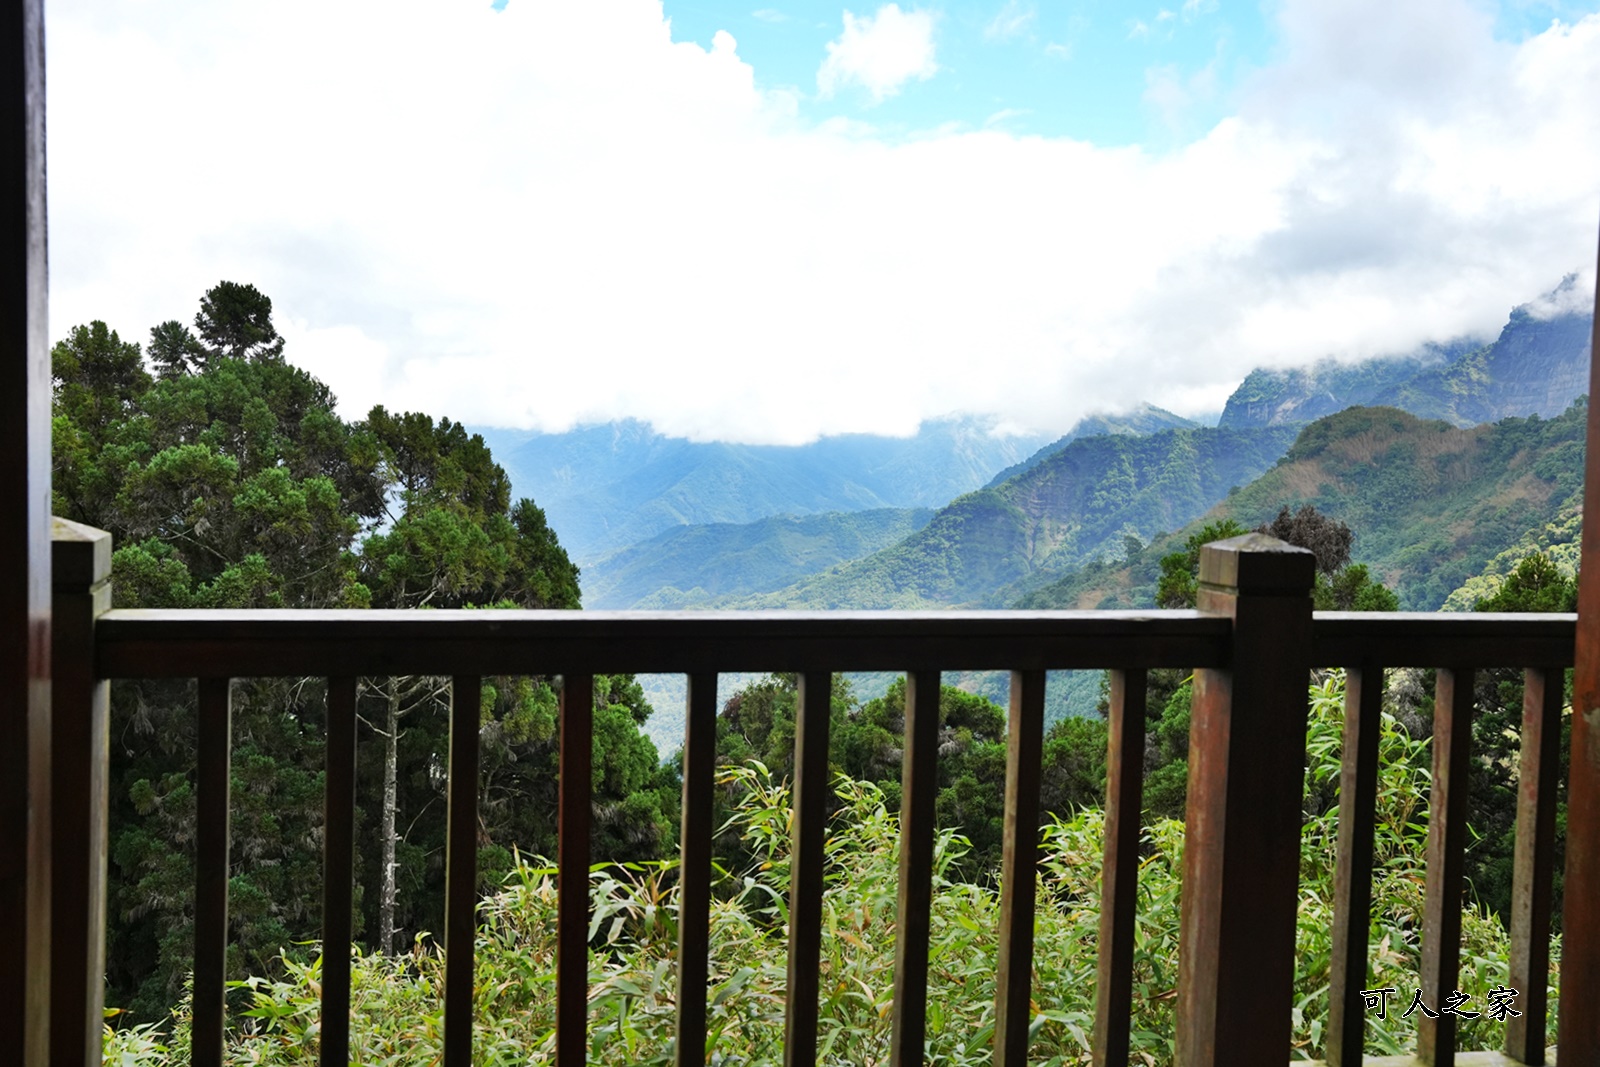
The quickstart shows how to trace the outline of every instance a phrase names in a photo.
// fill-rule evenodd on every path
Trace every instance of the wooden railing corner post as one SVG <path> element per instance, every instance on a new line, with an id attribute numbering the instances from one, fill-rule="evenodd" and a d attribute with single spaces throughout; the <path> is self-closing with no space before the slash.
<path id="1" fill-rule="evenodd" d="M 1313 554 L 1262 534 L 1249 534 L 1204 546 L 1201 553 L 1198 608 L 1232 619 L 1232 642 L 1227 666 L 1196 670 L 1191 725 L 1177 1008 L 1177 1062 L 1184 1067 L 1279 1067 L 1291 1058 L 1291 1025 L 1308 682 L 1312 647 Z"/>
<path id="2" fill-rule="evenodd" d="M 102 1053 L 105 953 L 109 721 L 109 683 L 96 677 L 94 630 L 97 618 L 110 608 L 111 534 L 57 517 L 52 522 L 52 788 L 52 964 L 50 1006 L 51 1064 L 100 1065 Z"/>

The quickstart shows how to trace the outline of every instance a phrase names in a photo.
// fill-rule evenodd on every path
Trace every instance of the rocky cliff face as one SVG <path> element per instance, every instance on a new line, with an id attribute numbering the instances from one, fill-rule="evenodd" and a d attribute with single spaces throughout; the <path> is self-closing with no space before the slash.
<path id="1" fill-rule="evenodd" d="M 1353 406 L 1387 403 L 1422 417 L 1443 419 L 1461 427 L 1536 414 L 1548 418 L 1561 414 L 1576 397 L 1587 392 L 1593 314 L 1571 276 L 1556 289 L 1535 302 L 1515 308 L 1498 338 L 1487 346 L 1463 340 L 1401 358 L 1383 358 L 1346 366 L 1327 361 L 1308 368 L 1253 371 L 1228 400 L 1220 425 L 1236 427 L 1303 424 Z"/>

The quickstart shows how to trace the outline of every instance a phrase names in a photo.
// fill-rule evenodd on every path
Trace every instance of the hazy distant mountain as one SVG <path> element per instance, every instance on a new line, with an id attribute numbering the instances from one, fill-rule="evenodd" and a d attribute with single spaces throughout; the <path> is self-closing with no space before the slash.
<path id="1" fill-rule="evenodd" d="M 845 561 L 862 557 L 896 542 L 927 524 L 935 512 L 925 508 L 834 512 L 808 516 L 775 516 L 744 524 L 725 523 L 674 527 L 585 567 L 581 577 L 583 601 L 585 608 L 672 608 L 701 606 L 714 598 L 769 592 Z"/>
<path id="2" fill-rule="evenodd" d="M 1111 434 L 1148 434 L 1170 429 L 1191 428 L 1201 424 L 1147 403 L 1143 403 L 1131 411 L 1118 414 L 1097 414 L 1083 418 L 1065 435 L 1038 450 L 1025 460 L 1001 471 L 990 480 L 985 488 L 992 488 L 1027 470 L 1032 469 L 1076 439 Z"/>
<path id="3" fill-rule="evenodd" d="M 723 606 L 831 609 L 861 608 L 1004 607 L 1024 589 L 1085 560 L 1125 551 L 1125 537 L 1145 538 L 1183 525 L 1271 467 L 1293 441 L 1295 430 L 1284 426 L 1239 430 L 1211 428 L 1177 429 L 1150 435 L 1112 434 L 1078 439 L 1003 484 L 956 498 L 921 529 L 889 548 L 766 595 L 749 597 Z"/>
<path id="4" fill-rule="evenodd" d="M 828 437 L 804 446 L 761 446 L 694 442 L 662 435 L 634 420 L 590 426 L 557 435 L 477 427 L 510 477 L 515 495 L 532 497 L 542 508 L 570 554 L 583 565 L 676 526 L 750 522 L 770 516 L 892 508 L 936 507 L 987 482 L 994 473 L 1032 453 L 1044 440 L 1039 436 L 994 436 L 989 423 L 973 417 L 925 422 L 916 435 L 904 439 L 859 433 Z"/>
<path id="5" fill-rule="evenodd" d="M 1462 339 L 1445 345 L 1430 345 L 1410 355 L 1343 365 L 1328 359 L 1308 368 L 1253 371 L 1229 399 L 1220 424 L 1233 427 L 1304 424 L 1349 407 L 1376 404 L 1391 405 L 1425 418 L 1440 418 L 1458 426 L 1470 426 L 1511 416 L 1558 416 L 1576 396 L 1587 393 L 1592 312 L 1577 291 L 1576 276 L 1569 276 L 1551 293 L 1513 310 L 1498 338 L 1489 344 Z"/>

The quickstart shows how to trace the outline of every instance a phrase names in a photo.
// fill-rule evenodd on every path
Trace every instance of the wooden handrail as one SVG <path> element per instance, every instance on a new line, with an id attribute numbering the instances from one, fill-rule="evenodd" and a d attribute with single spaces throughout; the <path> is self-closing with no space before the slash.
<path id="1" fill-rule="evenodd" d="M 1310 664 L 1352 666 L 1346 722 L 1330 1063 L 1359 1064 L 1370 888 L 1376 727 L 1384 667 L 1465 664 L 1444 675 L 1445 776 L 1459 784 L 1467 728 L 1464 696 L 1477 667 L 1529 668 L 1514 902 L 1515 971 L 1530 987 L 1525 1024 L 1508 1033 L 1507 1053 L 1531 1064 L 1544 1039 L 1545 1009 L 1534 989 L 1547 966 L 1557 722 L 1561 671 L 1573 662 L 1574 615 L 1320 614 L 1274 570 L 1253 588 L 1248 559 L 1208 577 L 1206 611 L 733 613 L 456 611 L 431 612 L 114 610 L 86 617 L 91 648 L 78 657 L 90 692 L 106 678 L 201 678 L 202 791 L 225 797 L 229 679 L 253 676 L 330 677 L 325 953 L 324 1009 L 342 1018 L 324 1028 L 323 1064 L 345 1063 L 348 1009 L 350 745 L 357 677 L 426 673 L 452 675 L 444 1063 L 470 1063 L 476 834 L 478 678 L 495 674 L 561 674 L 562 777 L 558 869 L 557 1051 L 561 1067 L 577 1067 L 587 1054 L 589 753 L 594 673 L 690 673 L 685 784 L 680 976 L 697 987 L 679 997 L 678 1064 L 704 1063 L 706 962 L 716 673 L 740 670 L 792 671 L 802 675 L 786 1053 L 789 1064 L 814 1063 L 830 682 L 834 670 L 904 670 L 909 672 L 898 950 L 891 1061 L 898 1067 L 923 1062 L 938 681 L 940 670 L 1013 670 L 1001 939 L 1004 970 L 997 987 L 996 1062 L 1026 1063 L 1041 713 L 1048 669 L 1112 669 L 1108 813 L 1094 1053 L 1100 1067 L 1127 1064 L 1146 668 L 1183 666 L 1200 672 L 1193 752 L 1184 977 L 1185 1063 L 1217 1033 L 1229 1037 L 1229 1063 L 1282 1064 L 1288 1045 L 1260 1030 L 1261 1004 L 1216 997 L 1193 946 L 1211 945 L 1232 968 L 1264 966 L 1286 950 L 1242 928 L 1219 896 L 1192 917 L 1208 878 L 1214 893 L 1271 872 L 1271 898 L 1288 895 L 1298 834 L 1290 778 L 1303 745 L 1304 672 Z M 218 1062 L 222 1049 L 221 953 L 226 932 L 226 805 L 209 805 L 197 858 L 195 1062 Z M 1449 984 L 1458 955 L 1448 929 L 1462 842 L 1458 820 L 1445 816 L 1430 852 L 1429 989 Z M 1236 744 L 1250 730 L 1270 732 L 1281 774 L 1272 803 L 1228 780 L 1228 768 L 1266 749 Z M 1279 851 L 1223 858 L 1221 839 L 1196 830 L 1196 802 L 1211 820 L 1254 834 L 1270 809 Z M 1443 1067 L 1455 1052 L 1444 1032 L 1421 1050 Z M 1253 542 L 1233 549 L 1245 556 L 1272 548 Z M 1286 983 L 1292 958 L 1271 966 Z M 1234 751 L 1217 729 L 1235 732 Z M 1277 678 L 1263 689 L 1262 667 Z"/>

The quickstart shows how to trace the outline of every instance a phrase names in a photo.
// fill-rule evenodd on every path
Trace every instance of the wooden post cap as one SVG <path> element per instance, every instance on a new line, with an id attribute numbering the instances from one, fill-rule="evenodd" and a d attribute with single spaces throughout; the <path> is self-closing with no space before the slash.
<path id="1" fill-rule="evenodd" d="M 52 585 L 57 588 L 85 588 L 106 580 L 111 571 L 112 536 L 109 532 L 59 517 L 52 516 Z"/>
<path id="2" fill-rule="evenodd" d="M 1200 555 L 1199 580 L 1202 585 L 1238 592 L 1247 595 L 1308 595 L 1314 583 L 1315 555 L 1310 551 L 1261 533 L 1249 533 L 1204 545 Z"/>

